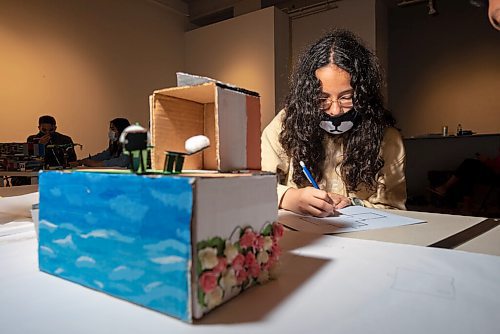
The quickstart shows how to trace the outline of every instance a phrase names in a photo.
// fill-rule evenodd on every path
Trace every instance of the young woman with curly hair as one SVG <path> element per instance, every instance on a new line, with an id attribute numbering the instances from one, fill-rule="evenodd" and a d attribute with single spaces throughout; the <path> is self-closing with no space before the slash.
<path id="1" fill-rule="evenodd" d="M 278 197 L 281 208 L 299 213 L 322 217 L 330 215 L 337 209 L 350 205 L 362 205 L 367 207 L 405 209 L 406 185 L 404 172 L 405 158 L 404 146 L 399 132 L 393 127 L 395 122 L 389 111 L 384 108 L 381 94 L 382 78 L 377 59 L 353 33 L 342 30 L 335 30 L 318 40 L 302 55 L 291 79 L 290 90 L 285 102 L 285 107 L 264 130 L 262 136 L 262 169 L 277 173 L 281 176 L 278 186 Z M 321 189 L 313 188 L 302 171 L 299 161 L 304 162 Z"/>

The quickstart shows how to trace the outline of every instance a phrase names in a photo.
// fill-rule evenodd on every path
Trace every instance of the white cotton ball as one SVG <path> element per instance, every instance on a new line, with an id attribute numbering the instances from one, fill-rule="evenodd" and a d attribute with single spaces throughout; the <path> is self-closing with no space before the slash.
<path id="1" fill-rule="evenodd" d="M 119 138 L 119 142 L 123 144 L 127 144 L 126 139 L 127 134 L 130 133 L 148 133 L 148 144 L 150 141 L 150 135 L 148 131 L 143 127 L 138 124 L 132 124 L 134 125 L 130 125 L 123 130 Z"/>
<path id="2" fill-rule="evenodd" d="M 206 148 L 210 145 L 210 141 L 209 138 L 203 135 L 198 135 L 188 138 L 185 142 L 185 149 L 188 154 L 192 154 L 200 151 Z"/>

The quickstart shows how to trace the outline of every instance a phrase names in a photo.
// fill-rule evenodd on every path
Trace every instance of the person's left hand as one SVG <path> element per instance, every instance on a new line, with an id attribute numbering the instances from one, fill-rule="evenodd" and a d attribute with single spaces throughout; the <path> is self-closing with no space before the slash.
<path id="1" fill-rule="evenodd" d="M 343 208 L 351 205 L 351 202 L 349 198 L 345 196 L 335 193 L 328 193 L 328 194 L 332 200 L 334 207 L 337 211 L 337 209 L 341 209 Z"/>

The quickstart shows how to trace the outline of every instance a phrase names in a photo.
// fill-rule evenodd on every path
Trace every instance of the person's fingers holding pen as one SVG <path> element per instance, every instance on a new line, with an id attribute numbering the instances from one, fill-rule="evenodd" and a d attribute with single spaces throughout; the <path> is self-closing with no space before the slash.
<path id="1" fill-rule="evenodd" d="M 335 208 L 331 198 L 326 191 L 321 190 L 310 187 L 306 187 L 304 192 L 312 196 L 308 201 L 307 213 L 317 217 L 325 217 L 330 215 L 334 212 Z"/>
<path id="2" fill-rule="evenodd" d="M 281 204 L 281 208 L 295 212 L 319 217 L 324 217 L 330 215 L 334 212 L 334 206 L 332 200 L 327 192 L 310 187 L 300 189 L 290 188 L 283 196 Z"/>

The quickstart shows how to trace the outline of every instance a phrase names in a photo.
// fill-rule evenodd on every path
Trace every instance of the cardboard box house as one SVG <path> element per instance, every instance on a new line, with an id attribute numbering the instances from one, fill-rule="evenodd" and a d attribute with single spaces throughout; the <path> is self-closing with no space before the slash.
<path id="1" fill-rule="evenodd" d="M 40 173 L 39 234 L 39 269 L 45 272 L 105 293 L 190 322 L 251 286 L 266 281 L 276 265 L 279 254 L 278 240 L 282 234 L 279 224 L 274 223 L 277 217 L 276 177 L 266 173 L 240 174 L 222 174 L 138 175 L 129 173 L 48 171 Z"/>
<path id="2" fill-rule="evenodd" d="M 202 153 L 187 157 L 184 163 L 184 170 L 216 170 L 224 172 L 236 170 L 261 170 L 260 139 L 260 99 L 257 93 L 207 78 L 182 73 L 178 73 L 178 87 L 156 90 L 150 97 L 150 116 L 152 144 L 152 168 L 158 170 L 163 169 L 165 158 L 165 151 L 183 152 L 185 140 L 192 136 L 203 134 L 209 138 L 211 143 L 210 147 Z"/>

